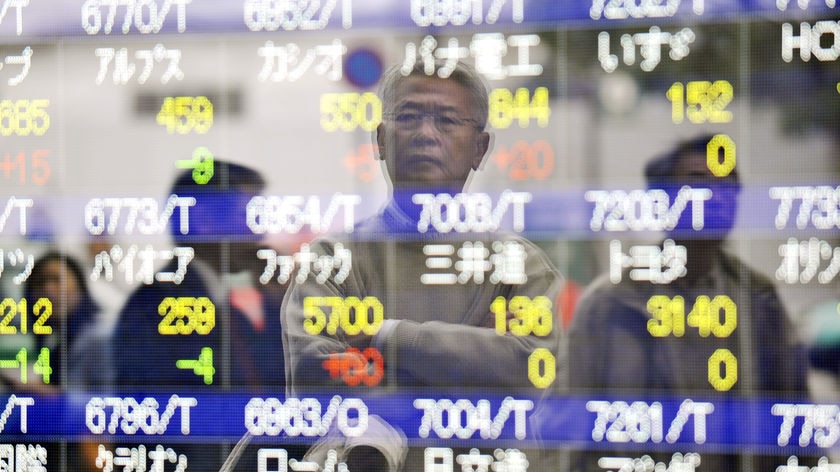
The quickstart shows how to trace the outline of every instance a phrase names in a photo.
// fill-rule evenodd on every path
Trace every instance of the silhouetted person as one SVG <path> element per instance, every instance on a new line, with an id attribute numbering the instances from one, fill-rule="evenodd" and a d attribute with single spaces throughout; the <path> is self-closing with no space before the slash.
<path id="1" fill-rule="evenodd" d="M 704 136 L 680 144 L 671 152 L 650 162 L 644 169 L 649 189 L 664 189 L 673 203 L 683 186 L 711 190 L 711 195 L 704 203 L 703 228 L 696 228 L 690 203 L 666 235 L 676 246 L 685 248 L 685 272 L 668 283 L 656 283 L 646 280 L 633 280 L 628 269 L 623 271 L 619 282 L 613 283 L 605 274 L 586 289 L 579 302 L 569 332 L 569 383 L 573 391 L 594 399 L 619 397 L 627 401 L 652 401 L 651 396 L 660 395 L 671 399 L 745 397 L 749 398 L 782 397 L 801 398 L 805 392 L 805 362 L 786 313 L 771 281 L 746 265 L 741 259 L 725 250 L 725 241 L 734 224 L 740 181 L 736 168 L 723 177 L 714 177 L 707 162 L 707 144 L 712 136 Z M 683 333 L 678 335 L 661 328 L 659 321 L 672 316 L 661 300 L 675 300 L 682 297 L 685 318 L 697 307 L 698 321 L 685 321 Z M 622 451 L 605 441 L 602 451 L 576 455 L 573 461 L 573 470 L 601 470 L 596 463 L 600 456 L 640 457 L 643 453 Z M 738 471 L 744 462 L 741 457 L 701 454 L 700 471 Z M 720 369 L 714 386 L 710 380 L 710 356 L 720 350 L 728 350 L 737 362 L 737 381 L 730 383 L 735 369 Z M 750 470 L 767 471 L 784 464 L 787 459 L 754 458 Z M 695 323 L 705 323 L 704 315 L 728 326 L 702 336 Z M 735 310 L 725 317 L 723 309 L 702 312 L 700 297 L 711 303 L 719 296 L 716 307 L 726 305 Z M 668 465 L 670 453 L 658 458 Z"/>
<path id="2" fill-rule="evenodd" d="M 190 394 L 221 392 L 241 392 L 282 395 L 285 381 L 283 366 L 278 297 L 264 292 L 257 279 L 266 263 L 257 258 L 260 239 L 247 228 L 246 210 L 248 202 L 264 189 L 264 181 L 256 171 L 240 165 L 215 160 L 213 177 L 206 183 L 197 184 L 190 169 L 177 176 L 170 193 L 186 199 L 195 198 L 195 204 L 189 207 L 189 228 L 182 228 L 181 208 L 177 206 L 170 220 L 170 228 L 177 247 L 193 249 L 194 254 L 184 273 L 176 256 L 160 273 L 183 275 L 179 282 L 156 279 L 152 284 L 140 286 L 129 298 L 120 314 L 112 340 L 117 385 L 129 391 Z M 184 445 L 172 448 L 187 455 L 190 469 L 213 471 L 218 469 L 226 453 L 225 449 L 212 445 Z M 191 300 L 186 311 L 177 307 L 181 296 Z"/>

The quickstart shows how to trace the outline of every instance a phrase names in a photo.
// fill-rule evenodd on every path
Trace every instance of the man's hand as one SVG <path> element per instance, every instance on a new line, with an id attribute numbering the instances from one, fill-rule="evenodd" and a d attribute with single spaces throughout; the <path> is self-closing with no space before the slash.
<path id="1" fill-rule="evenodd" d="M 496 314 L 488 311 L 484 324 L 480 325 L 483 327 L 494 329 L 497 327 Z M 505 323 L 505 332 L 510 331 L 510 322 L 516 318 L 512 311 L 507 310 L 506 314 Z"/>
<path id="2" fill-rule="evenodd" d="M 351 347 L 354 347 L 360 350 L 363 350 L 371 345 L 373 336 L 365 334 L 362 332 L 356 335 L 351 335 L 343 334 L 341 340 L 347 344 Z"/>

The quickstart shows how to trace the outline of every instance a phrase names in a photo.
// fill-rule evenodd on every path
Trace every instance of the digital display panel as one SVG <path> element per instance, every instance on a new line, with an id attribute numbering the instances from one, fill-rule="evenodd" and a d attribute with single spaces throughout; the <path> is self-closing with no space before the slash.
<path id="1" fill-rule="evenodd" d="M 0 471 L 345 471 L 500 472 L 551 471 L 687 472 L 692 471 L 832 471 L 840 466 L 840 8 L 834 0 L 379 0 L 0 0 Z"/>

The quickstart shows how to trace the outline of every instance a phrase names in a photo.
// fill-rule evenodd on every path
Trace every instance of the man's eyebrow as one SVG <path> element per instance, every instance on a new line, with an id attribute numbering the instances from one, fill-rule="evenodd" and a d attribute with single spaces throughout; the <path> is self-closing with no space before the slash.
<path id="1" fill-rule="evenodd" d="M 394 110 L 412 109 L 425 110 L 430 109 L 434 110 L 438 112 L 457 112 L 458 108 L 451 105 L 444 104 L 438 105 L 432 105 L 411 101 L 404 101 L 399 103 L 395 106 Z"/>

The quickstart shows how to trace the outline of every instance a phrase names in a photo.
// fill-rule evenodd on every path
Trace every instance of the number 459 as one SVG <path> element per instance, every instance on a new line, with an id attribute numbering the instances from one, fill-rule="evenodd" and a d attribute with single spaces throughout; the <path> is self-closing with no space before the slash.
<path id="1" fill-rule="evenodd" d="M 213 104 L 206 96 L 179 96 L 177 97 L 166 97 L 156 118 L 158 124 L 166 127 L 168 133 L 187 134 L 192 131 L 201 134 L 207 133 L 213 124 Z"/>

